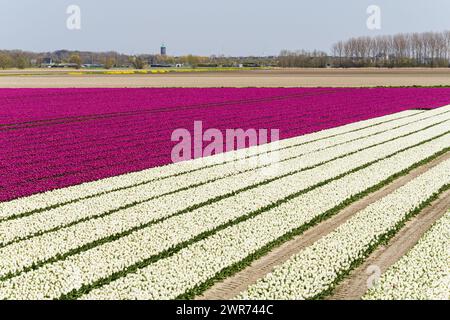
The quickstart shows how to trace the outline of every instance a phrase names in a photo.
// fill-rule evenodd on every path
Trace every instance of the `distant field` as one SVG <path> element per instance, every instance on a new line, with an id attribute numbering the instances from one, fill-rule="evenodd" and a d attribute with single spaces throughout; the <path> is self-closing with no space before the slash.
<path id="1" fill-rule="evenodd" d="M 190 72 L 194 70 L 182 70 L 185 72 L 160 72 L 141 74 L 105 74 L 106 70 L 91 71 L 87 75 L 83 71 L 69 70 L 46 70 L 38 69 L 28 70 L 0 71 L 0 87 L 8 88 L 21 87 L 138 87 L 346 87 L 377 86 L 450 86 L 450 68 L 428 69 L 417 68 L 405 69 L 382 69 L 365 68 L 361 69 L 282 69 L 260 70 L 221 70 L 217 71 L 207 70 L 203 72 Z"/>
<path id="2" fill-rule="evenodd" d="M 70 76 L 75 75 L 138 75 L 172 73 L 191 73 L 214 72 L 236 72 L 260 70 L 268 70 L 268 68 L 245 68 L 229 67 L 207 68 L 181 68 L 172 67 L 168 68 L 133 69 L 122 68 L 112 69 L 88 69 L 83 68 L 79 69 L 67 68 L 40 68 L 18 69 L 12 69 L 0 70 L 0 76 L 32 76 L 55 75 L 66 75 Z"/>

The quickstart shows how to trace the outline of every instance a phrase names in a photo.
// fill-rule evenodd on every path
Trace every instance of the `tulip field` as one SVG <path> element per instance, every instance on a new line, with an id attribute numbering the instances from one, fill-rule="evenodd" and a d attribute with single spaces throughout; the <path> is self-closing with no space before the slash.
<path id="1" fill-rule="evenodd" d="M 396 264 L 382 277 L 380 286 L 372 289 L 363 297 L 366 299 L 439 299 L 448 300 L 450 288 L 450 276 L 449 272 L 450 258 L 449 244 L 450 240 L 450 212 L 447 212 L 427 233 L 411 251 Z"/>
<path id="2" fill-rule="evenodd" d="M 344 219 L 324 236 L 301 249 L 229 297 L 235 299 L 326 299 L 333 290 L 376 250 L 385 245 L 426 207 L 438 201 L 450 188 L 450 88 L 227 88 L 189 89 L 185 88 L 143 89 L 0 89 L 0 168 L 0 299 L 192 299 L 201 297 L 281 246 L 341 214 L 342 210 L 435 161 L 434 165 L 377 199 L 362 206 L 348 219 Z M 366 290 L 361 299 L 450 299 L 450 214 L 443 213 L 411 249 L 383 273 L 377 286 Z M 226 153 L 171 163 L 172 132 L 180 128 L 194 132 L 194 121 L 202 121 L 204 129 L 216 128 L 221 133 L 230 128 L 279 129 L 280 141 L 270 141 L 265 145 L 236 148 Z M 251 160 L 263 155 L 276 155 L 275 160 L 265 163 Z"/>

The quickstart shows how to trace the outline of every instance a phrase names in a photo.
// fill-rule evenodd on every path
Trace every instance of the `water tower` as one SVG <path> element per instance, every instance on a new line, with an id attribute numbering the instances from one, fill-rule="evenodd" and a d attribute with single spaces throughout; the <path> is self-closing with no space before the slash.
<path id="1" fill-rule="evenodd" d="M 167 49 L 165 45 L 163 43 L 161 46 L 160 52 L 161 56 L 166 56 L 167 54 Z"/>

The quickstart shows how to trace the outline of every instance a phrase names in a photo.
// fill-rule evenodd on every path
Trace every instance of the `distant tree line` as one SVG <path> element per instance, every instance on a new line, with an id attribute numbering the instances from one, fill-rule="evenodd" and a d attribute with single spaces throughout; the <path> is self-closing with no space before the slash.
<path id="1" fill-rule="evenodd" d="M 320 51 L 305 51 L 307 50 L 293 51 L 283 50 L 280 54 L 278 61 L 278 66 L 288 68 L 294 67 L 309 68 L 323 68 L 330 64 L 330 59 L 328 55 L 324 52 Z"/>
<path id="2" fill-rule="evenodd" d="M 277 56 L 265 57 L 230 57 L 214 55 L 208 57 L 195 55 L 173 56 L 164 56 L 157 54 L 126 55 L 115 52 L 98 52 L 80 51 L 60 50 L 52 52 L 45 52 L 39 53 L 16 50 L 0 50 L 0 69 L 6 69 L 15 68 L 22 69 L 32 67 L 37 67 L 66 64 L 71 67 L 75 68 L 79 68 L 84 65 L 97 66 L 101 66 L 107 69 L 114 68 L 131 68 L 142 69 L 154 65 L 175 65 L 180 64 L 194 67 L 209 66 L 234 67 L 247 64 L 261 66 L 278 66 Z"/>
<path id="3" fill-rule="evenodd" d="M 341 41 L 333 45 L 332 50 L 334 60 L 332 64 L 343 67 L 364 66 L 391 67 L 448 67 L 450 59 L 450 31 L 443 32 L 406 33 L 373 37 L 362 37 L 352 38 L 346 41 Z"/>
<path id="4" fill-rule="evenodd" d="M 324 67 L 328 66 L 333 67 L 449 67 L 450 61 L 450 31 L 442 32 L 408 33 L 370 37 L 357 37 L 344 41 L 339 41 L 332 46 L 331 55 L 318 51 L 288 51 L 284 50 L 279 54 L 279 67 Z"/>
<path id="5" fill-rule="evenodd" d="M 60 50 L 52 52 L 47 52 L 39 53 L 17 50 L 0 50 L 0 69 L 4 69 L 15 68 L 22 69 L 30 67 L 39 67 L 48 64 L 50 61 L 55 64 L 68 63 L 72 64 L 77 67 L 79 67 L 83 64 L 101 64 L 107 67 L 120 66 L 126 66 L 130 64 L 129 60 L 129 56 L 113 52 L 106 52 L 102 53 L 78 51 Z"/>
<path id="6" fill-rule="evenodd" d="M 331 49 L 331 55 L 319 50 L 309 51 L 304 50 L 294 51 L 283 50 L 278 56 L 260 57 L 256 56 L 244 57 L 227 57 L 222 55 L 202 56 L 193 55 L 177 56 L 165 56 L 154 54 L 128 55 L 115 52 L 95 52 L 60 50 L 52 52 L 37 53 L 17 50 L 0 50 L 0 69 L 16 68 L 21 69 L 32 67 L 48 66 L 50 61 L 52 65 L 66 64 L 71 67 L 78 68 L 82 66 L 100 66 L 108 69 L 113 68 L 131 68 L 142 69 L 152 65 L 187 65 L 193 67 L 209 67 L 262 66 L 297 67 L 309 68 L 342 67 L 449 67 L 450 61 L 450 31 L 442 32 L 408 33 L 370 37 L 357 37 L 335 43 Z"/>
<path id="7" fill-rule="evenodd" d="M 14 50 L 16 51 L 0 51 L 0 69 L 15 68 L 23 69 L 28 67 L 31 66 L 31 63 L 28 55 L 20 51 Z"/>

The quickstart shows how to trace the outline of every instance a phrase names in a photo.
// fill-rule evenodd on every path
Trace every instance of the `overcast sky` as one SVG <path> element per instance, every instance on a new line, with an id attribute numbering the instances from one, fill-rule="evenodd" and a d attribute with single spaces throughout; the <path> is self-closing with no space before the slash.
<path id="1" fill-rule="evenodd" d="M 51 51 L 59 49 L 71 49 L 100 51 L 113 50 L 132 54 L 156 52 L 163 41 L 167 46 L 169 54 L 180 55 L 189 53 L 207 55 L 215 54 L 236 55 L 267 55 L 278 54 L 281 49 L 318 49 L 329 51 L 332 43 L 352 36 L 386 34 L 401 32 L 443 31 L 450 28 L 450 0 L 246 0 L 70 0 L 0 0 L 0 48 L 39 51 Z M 381 9 L 381 30 L 369 30 L 366 25 L 368 5 L 377 4 Z M 81 8 L 81 30 L 67 30 L 67 7 L 74 4 Z"/>

